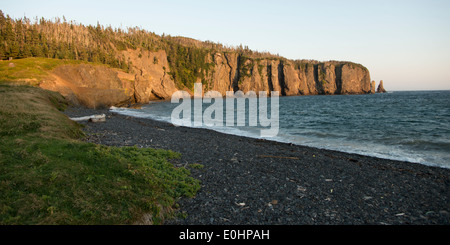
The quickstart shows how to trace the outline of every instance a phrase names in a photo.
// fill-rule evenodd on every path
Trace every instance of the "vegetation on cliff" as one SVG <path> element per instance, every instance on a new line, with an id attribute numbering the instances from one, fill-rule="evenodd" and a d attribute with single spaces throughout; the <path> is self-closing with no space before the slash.
<path id="1" fill-rule="evenodd" d="M 45 20 L 44 18 L 33 22 L 26 18 L 14 20 L 0 12 L 0 59 L 15 58 L 38 57 L 65 59 L 80 60 L 92 62 L 108 64 L 112 66 L 127 69 L 127 62 L 115 56 L 116 47 L 110 44 L 116 44 L 117 48 L 125 46 L 115 39 L 111 39 L 113 33 L 112 29 L 106 28 L 90 26 L 86 27 L 82 25 L 73 23 L 61 22 L 59 18 L 54 21 Z"/>
<path id="2" fill-rule="evenodd" d="M 196 83 L 198 78 L 203 84 L 207 84 L 206 77 L 210 71 L 214 64 L 206 62 L 207 58 L 209 54 L 208 50 L 201 48 L 193 47 L 189 47 L 174 43 L 166 46 L 166 50 L 169 64 L 170 64 L 171 71 L 169 74 L 173 77 L 174 81 L 180 83 L 189 88 L 193 88 L 195 81 Z"/>
<path id="3" fill-rule="evenodd" d="M 31 20 L 27 18 L 14 19 L 0 11 L 0 60 L 33 57 L 37 57 L 74 60 L 104 64 L 127 71 L 132 68 L 132 61 L 121 52 L 129 49 L 145 51 L 152 51 L 165 50 L 167 54 L 171 72 L 170 74 L 179 85 L 189 87 L 198 80 L 206 84 L 206 77 L 214 64 L 208 61 L 208 55 L 216 51 L 230 52 L 228 51 L 238 52 L 243 55 L 254 57 L 278 57 L 267 53 L 255 52 L 241 45 L 237 47 L 226 47 L 221 44 L 208 41 L 202 42 L 189 38 L 160 35 L 135 27 L 124 30 L 119 28 L 105 27 L 99 24 L 95 26 L 90 25 L 86 26 L 72 21 L 67 21 L 64 17 L 48 20 L 43 18 Z"/>
<path id="4" fill-rule="evenodd" d="M 51 59 L 43 58 L 25 58 L 23 59 L 14 60 L 14 62 L 0 62 L 0 78 L 9 81 L 26 81 L 33 85 L 37 85 L 42 79 L 46 78 L 51 70 L 59 66 L 64 65 L 71 65 L 84 63 L 82 61 L 70 60 Z"/>
<path id="5" fill-rule="evenodd" d="M 86 78 L 97 69 L 87 66 L 82 69 L 77 69 L 77 78 L 54 74 L 43 88 L 50 89 L 75 98 L 79 103 L 91 107 L 97 105 L 111 106 L 125 103 L 147 103 L 151 100 L 168 99 L 178 89 L 193 91 L 193 83 L 202 82 L 206 90 L 213 89 L 225 96 L 225 91 L 279 91 L 281 95 L 352 94 L 370 93 L 370 75 L 368 69 L 359 64 L 343 61 L 290 60 L 265 52 L 255 52 L 241 45 L 233 47 L 207 41 L 201 41 L 184 37 L 173 37 L 169 35 L 159 35 L 137 27 L 124 29 L 100 26 L 100 24 L 87 26 L 61 18 L 52 20 L 40 19 L 31 20 L 27 18 L 13 19 L 0 11 L 0 60 L 11 59 L 21 59 L 29 57 L 58 59 L 83 63 L 104 64 L 113 69 L 103 74 L 118 74 L 113 76 L 115 95 L 110 97 L 108 83 Z M 80 97 L 87 96 L 95 101 L 89 103 Z M 8 69 L 7 74 L 15 69 Z M 11 60 L 8 64 L 17 63 Z M 22 76 L 23 79 L 33 79 Z"/>
<path id="6" fill-rule="evenodd" d="M 3 81 L 0 86 L 0 224 L 129 224 L 140 221 L 144 215 L 151 217 L 150 222 L 157 224 L 172 214 L 173 207 L 180 196 L 193 196 L 199 188 L 198 181 L 190 177 L 188 169 L 175 167 L 167 161 L 172 158 L 178 158 L 180 154 L 170 151 L 131 147 L 110 147 L 83 142 L 78 139 L 84 136 L 79 126 L 60 112 L 67 106 L 66 100 L 57 93 L 30 86 L 9 85 Z"/>

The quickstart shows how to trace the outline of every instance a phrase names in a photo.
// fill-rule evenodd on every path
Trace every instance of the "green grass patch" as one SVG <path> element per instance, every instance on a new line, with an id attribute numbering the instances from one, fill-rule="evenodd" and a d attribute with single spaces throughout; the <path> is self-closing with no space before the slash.
<path id="1" fill-rule="evenodd" d="M 151 223 L 159 224 L 173 215 L 173 207 L 181 196 L 193 197 L 199 188 L 199 181 L 192 178 L 186 168 L 176 168 L 167 160 L 180 157 L 178 152 L 132 147 L 110 147 L 83 142 L 79 139 L 83 134 L 78 124 L 73 122 L 60 112 L 66 105 L 64 100 L 59 94 L 34 87 L 7 85 L 2 83 L 0 89 L 0 224 L 132 224 L 140 221 L 144 215 L 151 218 Z"/>
<path id="2" fill-rule="evenodd" d="M 15 59 L 10 61 L 8 60 L 0 61 L 0 78 L 9 81 L 22 81 L 20 80 L 31 82 L 32 86 L 37 84 L 48 76 L 48 72 L 60 65 L 77 64 L 86 63 L 86 62 L 74 60 L 51 59 L 47 58 L 26 58 L 22 59 Z"/>

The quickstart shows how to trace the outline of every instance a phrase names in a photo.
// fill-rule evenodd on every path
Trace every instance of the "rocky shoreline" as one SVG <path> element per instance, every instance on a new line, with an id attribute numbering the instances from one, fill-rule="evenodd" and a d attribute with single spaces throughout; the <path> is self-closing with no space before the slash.
<path id="1" fill-rule="evenodd" d="M 95 110 L 78 107 L 72 107 L 64 112 L 70 117 L 78 117 L 96 114 L 106 114 L 106 122 L 98 123 L 83 122 L 87 136 L 85 141 L 114 146 L 131 146 L 159 148 L 172 150 L 182 153 L 181 159 L 173 160 L 174 165 L 189 167 L 193 177 L 200 180 L 202 188 L 194 198 L 178 200 L 180 205 L 178 212 L 183 213 L 185 217 L 166 221 L 165 224 L 200 225 L 315 225 L 348 224 L 352 225 L 367 224 L 381 225 L 390 224 L 416 224 L 420 225 L 435 224 L 445 225 L 450 224 L 450 169 L 435 167 L 326 150 L 225 134 L 210 130 L 181 127 L 176 127 L 171 124 L 148 119 L 135 118 L 112 113 L 107 110 Z M 200 164 L 201 168 L 192 167 L 192 164 Z"/>

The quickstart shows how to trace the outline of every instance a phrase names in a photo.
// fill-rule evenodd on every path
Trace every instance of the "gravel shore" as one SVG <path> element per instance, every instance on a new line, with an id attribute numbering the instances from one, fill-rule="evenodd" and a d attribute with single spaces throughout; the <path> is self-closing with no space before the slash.
<path id="1" fill-rule="evenodd" d="M 106 122 L 100 123 L 84 123 L 88 142 L 114 146 L 132 146 L 168 149 L 182 153 L 181 159 L 172 161 L 175 165 L 188 167 L 194 177 L 201 181 L 201 189 L 194 198 L 179 199 L 180 211 L 188 215 L 183 219 L 168 220 L 165 224 L 202 225 L 216 224 L 227 225 L 283 225 L 376 224 L 450 224 L 450 169 L 426 166 L 407 162 L 395 161 L 270 141 L 224 134 L 210 130 L 181 127 L 176 127 L 171 124 L 148 119 L 134 118 L 112 113 L 107 110 L 94 110 L 82 108 L 69 108 L 65 113 L 71 117 L 84 116 L 103 113 L 107 115 Z M 205 166 L 202 168 L 193 168 L 188 166 L 195 163 Z"/>

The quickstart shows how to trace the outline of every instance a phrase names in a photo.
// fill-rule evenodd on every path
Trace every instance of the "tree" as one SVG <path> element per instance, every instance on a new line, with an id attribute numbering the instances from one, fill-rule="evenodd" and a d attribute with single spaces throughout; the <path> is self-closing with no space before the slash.
<path id="1" fill-rule="evenodd" d="M 44 52 L 43 52 L 45 44 L 44 46 L 43 42 L 41 45 L 39 33 L 34 25 L 30 30 L 29 33 L 30 38 L 29 44 L 31 47 L 31 52 L 32 56 L 36 57 L 40 57 L 44 56 Z"/>

